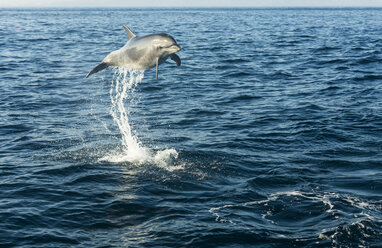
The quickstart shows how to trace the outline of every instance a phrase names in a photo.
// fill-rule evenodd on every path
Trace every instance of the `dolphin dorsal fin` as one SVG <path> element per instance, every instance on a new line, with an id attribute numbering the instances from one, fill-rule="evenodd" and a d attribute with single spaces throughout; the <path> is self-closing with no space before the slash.
<path id="1" fill-rule="evenodd" d="M 125 25 L 122 25 L 126 32 L 128 36 L 128 40 L 132 39 L 133 38 L 137 36 Z"/>

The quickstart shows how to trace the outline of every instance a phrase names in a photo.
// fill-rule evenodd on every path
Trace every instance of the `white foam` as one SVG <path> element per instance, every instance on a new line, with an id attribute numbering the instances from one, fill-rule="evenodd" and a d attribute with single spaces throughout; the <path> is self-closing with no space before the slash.
<path id="1" fill-rule="evenodd" d="M 159 167 L 168 171 L 174 171 L 184 169 L 185 164 L 181 163 L 182 164 L 177 164 L 178 152 L 174 149 L 167 149 L 156 151 L 154 151 L 151 149 L 143 147 L 140 147 L 141 150 L 137 152 L 137 151 L 133 152 L 119 151 L 109 152 L 109 154 L 98 160 L 101 162 L 121 163 L 128 162 L 138 164 L 144 164 L 148 163 L 153 164 Z"/>

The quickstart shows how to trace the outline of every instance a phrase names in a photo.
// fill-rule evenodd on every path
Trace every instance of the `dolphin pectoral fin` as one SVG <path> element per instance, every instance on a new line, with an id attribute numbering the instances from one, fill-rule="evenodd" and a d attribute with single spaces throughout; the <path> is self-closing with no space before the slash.
<path id="1" fill-rule="evenodd" d="M 91 70 L 86 76 L 87 79 L 90 75 L 91 75 L 100 71 L 108 67 L 109 65 L 106 63 L 103 62 L 101 63 Z"/>
<path id="2" fill-rule="evenodd" d="M 159 59 L 157 59 L 156 62 L 156 80 L 158 80 L 158 73 L 159 63 Z"/>
<path id="3" fill-rule="evenodd" d="M 126 32 L 128 36 L 128 40 L 132 39 L 133 38 L 137 36 L 125 25 L 122 25 Z"/>
<path id="4" fill-rule="evenodd" d="M 174 54 L 171 54 L 170 56 L 171 60 L 175 61 L 178 67 L 179 66 L 181 65 L 181 61 L 178 55 Z"/>

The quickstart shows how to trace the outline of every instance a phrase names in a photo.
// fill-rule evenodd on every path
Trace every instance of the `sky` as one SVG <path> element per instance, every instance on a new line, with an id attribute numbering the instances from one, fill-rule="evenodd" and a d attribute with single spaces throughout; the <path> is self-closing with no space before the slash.
<path id="1" fill-rule="evenodd" d="M 382 0 L 187 0 L 119 0 L 0 0 L 0 7 L 382 7 Z"/>

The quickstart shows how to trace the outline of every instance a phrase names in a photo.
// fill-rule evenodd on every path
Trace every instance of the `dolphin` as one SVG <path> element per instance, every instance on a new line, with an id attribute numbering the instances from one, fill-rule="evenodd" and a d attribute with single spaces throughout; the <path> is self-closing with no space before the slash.
<path id="1" fill-rule="evenodd" d="M 122 25 L 126 32 L 128 37 L 128 40 L 125 45 L 121 48 L 108 54 L 99 65 L 92 69 L 86 76 L 87 79 L 91 75 L 100 71 L 110 66 L 114 66 L 145 70 L 156 67 L 156 79 L 158 79 L 158 69 L 159 65 L 166 61 L 169 57 L 176 62 L 177 66 L 181 66 L 181 61 L 178 55 L 174 54 L 181 49 L 172 36 L 163 33 L 146 35 L 147 36 L 137 37 L 126 25 Z"/>

